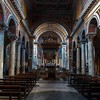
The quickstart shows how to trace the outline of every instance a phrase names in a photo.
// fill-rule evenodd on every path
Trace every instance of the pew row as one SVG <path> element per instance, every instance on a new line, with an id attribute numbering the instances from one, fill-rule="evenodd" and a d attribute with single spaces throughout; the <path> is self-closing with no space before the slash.
<path id="1" fill-rule="evenodd" d="M 74 73 L 70 74 L 68 80 L 69 80 L 69 84 L 72 86 L 83 95 L 89 99 L 94 99 L 99 100 L 100 96 L 100 78 L 91 76 L 90 75 L 80 74 L 74 74 L 76 73 L 72 74 Z"/>
<path id="2" fill-rule="evenodd" d="M 36 75 L 35 75 L 32 73 L 28 73 L 26 74 L 19 74 L 15 76 L 8 76 L 3 79 L 0 79 L 0 96 L 8 97 L 10 99 L 8 100 L 12 100 L 13 97 L 16 97 L 18 99 L 16 100 L 21 100 L 22 99 L 26 100 L 27 95 L 28 96 L 32 89 L 36 84 Z"/>

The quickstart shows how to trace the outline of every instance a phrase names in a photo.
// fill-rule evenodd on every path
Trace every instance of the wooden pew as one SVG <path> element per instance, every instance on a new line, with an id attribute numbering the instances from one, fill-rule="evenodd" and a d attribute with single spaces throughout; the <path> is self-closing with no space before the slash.
<path id="1" fill-rule="evenodd" d="M 17 97 L 18 100 L 21 100 L 22 95 L 21 91 L 21 87 L 23 86 L 15 85 L 0 85 L 0 96 L 6 96 L 10 99 L 8 100 L 12 100 L 13 95 L 14 96 Z M 25 99 L 24 98 L 24 100 L 25 100 Z"/>
<path id="2" fill-rule="evenodd" d="M 33 87 L 34 85 L 35 87 L 36 82 L 36 78 L 32 76 L 35 74 L 29 73 L 28 74 L 24 74 L 13 76 L 8 77 L 10 76 L 6 77 L 4 78 L 6 79 L 0 79 L 0 86 L 3 86 L 2 90 L 0 87 L 1 93 L 0 91 L 1 95 L 0 93 L 1 97 L 2 95 L 5 96 L 9 96 L 10 100 L 12 96 L 17 96 L 19 100 L 22 100 L 19 98 L 24 97 L 24 100 L 26 100 L 27 95 L 29 94 Z M 14 87 L 18 86 L 20 87 L 20 93 L 17 89 L 16 92 L 14 91 L 11 92 L 11 90 L 10 92 L 4 91 L 5 89 L 9 91 L 10 88 L 10 91 L 11 89 L 12 91 L 11 86 L 16 86 Z M 9 85 L 9 89 L 8 90 L 7 88 Z M 16 88 L 12 88 L 14 89 Z"/>
<path id="3" fill-rule="evenodd" d="M 29 93 L 31 91 L 29 82 L 27 81 L 20 80 L 12 79 L 5 79 L 7 80 L 3 79 L 0 79 L 0 85 L 18 85 L 24 87 L 20 89 L 22 90 L 21 91 L 23 92 L 23 97 L 26 98 L 26 97 Z"/>
<path id="4" fill-rule="evenodd" d="M 71 76 L 75 76 L 71 78 L 70 81 L 71 85 L 76 89 L 83 95 L 87 97 L 89 99 L 93 99 L 93 98 L 97 100 L 99 100 L 100 96 L 100 78 L 89 76 L 91 75 L 78 75 L 80 74 L 76 75 L 75 74 Z"/>
<path id="5" fill-rule="evenodd" d="M 92 99 L 90 98 L 96 98 L 94 99 L 100 100 L 100 78 L 93 77 L 89 83 L 90 83 L 90 87 L 88 95 L 88 98 Z"/>
<path id="6" fill-rule="evenodd" d="M 86 74 L 82 74 L 70 73 L 68 76 L 68 83 L 73 86 L 75 86 L 75 84 L 79 78 L 88 76 Z"/>
<path id="7" fill-rule="evenodd" d="M 26 73 L 24 74 L 19 74 L 15 76 L 5 77 L 6 78 L 11 79 L 22 80 L 29 81 L 32 86 L 32 87 L 36 85 L 36 75 L 33 73 Z"/>

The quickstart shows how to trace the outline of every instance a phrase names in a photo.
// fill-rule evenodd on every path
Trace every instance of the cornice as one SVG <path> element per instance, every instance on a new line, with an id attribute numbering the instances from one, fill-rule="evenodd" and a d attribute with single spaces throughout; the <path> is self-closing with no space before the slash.
<path id="1" fill-rule="evenodd" d="M 23 13 L 21 9 L 17 0 L 9 0 L 9 3 L 11 3 L 17 13 L 20 18 L 20 19 L 24 19 L 25 18 Z"/>
<path id="2" fill-rule="evenodd" d="M 82 18 L 86 16 L 86 15 L 95 3 L 99 1 L 97 0 L 87 0 L 89 1 L 85 4 L 84 8 L 81 13 L 79 18 Z"/>
<path id="3" fill-rule="evenodd" d="M 20 22 L 20 23 L 24 28 L 27 34 L 30 36 L 30 31 L 25 20 L 25 17 L 23 12 L 17 0 L 8 0 L 10 5 L 10 6 L 14 8 L 13 10 L 15 11 L 19 18 Z"/>
<path id="4" fill-rule="evenodd" d="M 85 5 L 83 11 L 82 11 L 76 24 L 74 27 L 72 32 L 70 36 L 73 36 L 77 30 L 80 25 L 81 27 L 82 22 L 84 22 L 83 18 L 84 20 L 84 18 L 92 7 L 94 6 L 92 5 L 96 5 L 94 4 L 100 0 L 88 0 L 88 1 Z"/>

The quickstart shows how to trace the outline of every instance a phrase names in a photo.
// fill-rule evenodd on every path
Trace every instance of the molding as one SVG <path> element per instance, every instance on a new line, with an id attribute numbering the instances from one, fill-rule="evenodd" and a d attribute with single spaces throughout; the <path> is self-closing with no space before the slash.
<path id="1" fill-rule="evenodd" d="M 24 13 L 23 13 L 17 0 L 9 0 L 9 2 L 13 7 L 17 13 L 20 18 L 21 19 L 25 19 Z"/>
<path id="2" fill-rule="evenodd" d="M 82 22 L 84 22 L 83 17 L 86 16 L 86 15 L 93 6 L 93 4 L 94 6 L 97 1 L 98 3 L 98 0 L 89 0 L 85 5 L 83 11 L 82 11 L 78 20 L 78 21 L 74 27 L 70 36 L 73 36 L 79 27 L 81 26 Z"/>
<path id="3" fill-rule="evenodd" d="M 83 11 L 81 13 L 79 18 L 83 18 L 88 12 L 97 1 L 98 0 L 88 0 L 88 1 L 85 5 Z"/>
<path id="4" fill-rule="evenodd" d="M 77 30 L 81 25 L 84 21 L 84 20 L 80 18 L 74 27 L 70 36 L 72 37 L 75 33 Z"/>
<path id="5" fill-rule="evenodd" d="M 16 16 L 17 19 L 21 22 L 19 24 L 22 25 L 23 28 L 24 28 L 25 31 L 26 31 L 26 34 L 28 34 L 30 36 L 30 31 L 26 23 L 26 21 L 25 21 L 25 17 L 23 17 L 24 15 L 22 16 L 21 14 L 19 8 L 21 9 L 20 6 L 18 7 L 19 4 L 18 5 L 16 5 L 16 2 L 18 3 L 16 0 L 8 0 L 8 1 L 6 1 L 6 6 L 9 6 L 10 9 L 12 10 L 10 11 L 13 14 Z M 13 5 L 11 1 L 15 1 Z M 22 10 L 21 11 L 22 12 Z M 16 9 L 15 9 L 16 8 Z M 12 11 L 12 12 L 11 11 Z"/>

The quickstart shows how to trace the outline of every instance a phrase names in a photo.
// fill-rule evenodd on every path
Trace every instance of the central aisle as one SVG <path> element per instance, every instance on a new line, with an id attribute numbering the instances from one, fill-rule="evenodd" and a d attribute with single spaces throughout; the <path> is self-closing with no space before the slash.
<path id="1" fill-rule="evenodd" d="M 67 82 L 68 81 L 59 80 L 55 81 L 57 80 L 39 80 L 36 85 L 36 88 L 35 86 L 29 95 L 27 99 L 28 100 L 86 100 L 86 98 L 85 98 L 80 94 L 72 87 L 69 86 Z"/>

